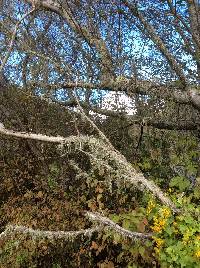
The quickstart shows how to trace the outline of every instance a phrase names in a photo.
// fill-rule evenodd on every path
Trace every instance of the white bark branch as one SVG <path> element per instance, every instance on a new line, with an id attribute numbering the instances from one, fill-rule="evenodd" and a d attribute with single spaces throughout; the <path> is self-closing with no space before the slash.
<path id="1" fill-rule="evenodd" d="M 147 239 L 151 238 L 153 234 L 151 233 L 147 233 L 133 232 L 123 228 L 119 225 L 113 222 L 113 221 L 106 217 L 102 216 L 98 213 L 87 212 L 86 215 L 91 221 L 99 223 L 114 231 L 124 237 L 127 237 L 133 239 Z"/>
<path id="2" fill-rule="evenodd" d="M 58 143 L 63 143 L 67 140 L 65 138 L 61 137 L 56 137 L 48 136 L 40 134 L 35 134 L 24 132 L 18 132 L 6 129 L 5 128 L 1 122 L 0 127 L 0 134 L 1 134 L 13 137 L 27 139 L 36 140 L 45 142 Z"/>
<path id="3" fill-rule="evenodd" d="M 112 230 L 117 233 L 121 235 L 123 237 L 134 239 L 149 239 L 151 238 L 153 234 L 151 233 L 145 233 L 133 232 L 125 229 L 118 225 L 108 218 L 102 216 L 98 213 L 86 212 L 85 216 L 91 220 L 91 221 L 99 224 L 95 227 L 77 231 L 46 231 L 38 229 L 34 229 L 20 225 L 16 225 L 10 224 L 6 226 L 5 230 L 1 233 L 0 234 L 0 239 L 3 239 L 9 236 L 12 236 L 18 233 L 26 235 L 30 235 L 33 238 L 46 238 L 50 240 L 57 240 L 59 239 L 72 240 L 79 236 L 83 236 L 90 237 L 95 232 L 101 232 L 105 227 Z"/>
<path id="4" fill-rule="evenodd" d="M 29 235 L 34 238 L 47 238 L 51 240 L 64 239 L 68 240 L 73 239 L 77 237 L 82 235 L 85 236 L 90 236 L 95 232 L 97 232 L 101 230 L 103 228 L 98 227 L 86 229 L 85 230 L 73 231 L 49 231 L 37 230 L 39 229 L 34 230 L 34 229 L 19 225 L 15 225 L 9 224 L 11 225 L 7 225 L 6 229 L 0 234 L 0 239 L 13 235 L 17 233 L 23 234 L 25 235 Z"/>

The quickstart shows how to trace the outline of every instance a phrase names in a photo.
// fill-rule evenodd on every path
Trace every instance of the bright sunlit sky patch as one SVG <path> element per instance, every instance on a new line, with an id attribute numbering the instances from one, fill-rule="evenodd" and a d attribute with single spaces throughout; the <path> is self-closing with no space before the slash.
<path id="1" fill-rule="evenodd" d="M 102 103 L 102 109 L 104 109 L 116 111 L 125 111 L 128 115 L 132 115 L 136 112 L 135 107 L 134 100 L 129 97 L 124 93 L 120 92 L 110 92 L 105 96 L 104 97 Z"/>

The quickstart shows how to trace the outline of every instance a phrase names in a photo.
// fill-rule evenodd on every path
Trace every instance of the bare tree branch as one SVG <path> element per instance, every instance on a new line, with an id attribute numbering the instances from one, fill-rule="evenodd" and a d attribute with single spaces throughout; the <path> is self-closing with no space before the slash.
<path id="1" fill-rule="evenodd" d="M 115 78 L 117 79 L 110 81 L 106 84 L 102 83 L 89 83 L 84 81 L 70 82 L 72 81 L 61 83 L 55 84 L 51 84 L 37 83 L 29 84 L 29 86 L 33 87 L 43 87 L 49 90 L 53 90 L 62 88 L 69 90 L 69 89 L 73 90 L 78 87 L 78 88 L 82 88 L 88 90 L 100 89 L 108 91 L 115 91 L 115 92 L 119 91 L 124 92 L 133 99 L 134 94 L 149 95 L 154 95 L 160 98 L 165 99 L 173 99 L 175 102 L 183 104 L 188 104 L 194 107 L 195 109 L 200 110 L 200 95 L 198 87 L 192 85 L 188 85 L 184 91 L 180 88 L 176 86 L 171 85 L 167 85 L 157 84 L 154 82 L 146 80 L 137 80 L 137 83 L 134 82 L 132 78 L 127 78 L 125 77 L 122 79 Z"/>
<path id="2" fill-rule="evenodd" d="M 32 9 L 23 15 L 22 17 L 16 24 L 13 32 L 12 35 L 8 49 L 5 56 L 2 61 L 1 65 L 0 66 L 0 74 L 1 74 L 6 63 L 12 51 L 14 44 L 14 43 L 19 27 L 23 20 L 35 11 L 35 8 L 32 8 Z"/>
<path id="3" fill-rule="evenodd" d="M 195 58 L 197 63 L 198 81 L 200 84 L 200 4 L 198 0 L 187 0 L 189 15 L 190 13 L 189 19 L 190 17 L 190 27 L 194 37 L 195 51 Z"/>
<path id="4" fill-rule="evenodd" d="M 101 108 L 101 107 L 90 105 L 88 103 L 84 102 L 79 102 L 79 104 L 82 108 L 95 113 L 97 115 L 102 115 L 115 118 L 120 118 L 121 120 L 125 120 L 128 122 L 132 122 L 126 127 L 129 127 L 133 125 L 141 125 L 141 122 L 144 121 L 146 126 L 150 126 L 158 129 L 173 130 L 198 131 L 200 125 L 200 121 L 198 122 L 193 122 L 184 120 L 184 121 L 177 120 L 176 122 L 172 122 L 168 120 L 152 118 L 139 118 L 139 117 L 135 115 L 131 115 L 127 114 L 124 110 L 123 112 L 119 111 L 115 111 Z M 63 108 L 67 109 L 67 107 L 77 107 L 77 104 L 78 105 L 76 100 L 71 99 L 71 100 L 61 103 L 59 101 L 51 100 L 50 101 L 51 102 L 56 104 Z M 49 102 L 48 98 L 44 100 Z"/>
<path id="5" fill-rule="evenodd" d="M 33 238 L 39 238 L 41 239 L 46 238 L 50 240 L 59 240 L 57 239 L 66 240 L 71 240 L 77 238 L 75 237 L 84 236 L 89 237 L 93 235 L 93 233 L 97 232 L 100 233 L 105 227 L 114 231 L 121 235 L 123 237 L 134 239 L 149 239 L 151 238 L 153 234 L 151 233 L 145 233 L 133 232 L 125 229 L 120 226 L 109 219 L 109 218 L 101 216 L 99 213 L 86 212 L 85 215 L 88 218 L 92 221 L 99 224 L 96 227 L 83 230 L 75 231 L 46 231 L 38 229 L 34 229 L 27 227 L 19 225 L 15 225 L 11 224 L 7 225 L 5 229 L 1 234 L 0 232 L 0 239 L 3 239 L 9 236 L 9 237 L 14 235 L 18 233 L 25 235 L 29 235 Z"/>
<path id="6" fill-rule="evenodd" d="M 144 233 L 134 232 L 127 230 L 123 228 L 119 225 L 115 223 L 107 217 L 101 216 L 101 214 L 97 213 L 87 212 L 86 215 L 90 220 L 94 222 L 98 222 L 100 224 L 105 226 L 110 229 L 119 234 L 123 237 L 127 237 L 133 239 L 149 239 L 154 235 L 151 233 Z"/>
<path id="7" fill-rule="evenodd" d="M 108 145 L 111 150 L 115 150 L 115 149 L 111 143 L 108 139 L 104 134 L 96 125 L 86 114 L 81 106 L 77 97 L 76 92 L 75 94 L 76 102 L 77 102 L 79 110 L 80 110 L 81 114 L 90 124 L 97 132 L 104 142 Z"/>
<path id="8" fill-rule="evenodd" d="M 138 9 L 136 5 L 129 3 L 129 1 L 125 0 L 123 0 L 124 5 L 128 7 L 132 14 L 140 20 L 140 21 L 144 26 L 144 27 L 151 39 L 155 44 L 163 55 L 164 55 L 168 62 L 172 70 L 174 70 L 177 75 L 182 83 L 185 88 L 186 83 L 185 76 L 180 65 L 176 60 L 173 55 L 169 52 L 165 44 L 156 32 L 156 31 L 152 25 L 146 20 L 142 14 Z"/>
<path id="9" fill-rule="evenodd" d="M 193 36 L 193 31 L 192 33 L 191 29 L 184 19 L 184 18 L 179 15 L 175 9 L 173 5 L 172 0 L 167 0 L 167 2 L 171 12 L 176 19 L 178 19 L 184 27 L 186 31 L 190 34 L 191 34 L 193 39 L 196 40 L 194 34 Z"/>
<path id="10" fill-rule="evenodd" d="M 2 239 L 8 236 L 11 236 L 17 233 L 23 234 L 25 235 L 29 235 L 33 238 L 46 238 L 52 240 L 63 239 L 70 240 L 82 235 L 85 236 L 91 236 L 94 232 L 98 232 L 103 228 L 97 227 L 99 226 L 96 227 L 78 231 L 49 231 L 37 230 L 39 229 L 34 230 L 34 229 L 19 225 L 15 225 L 9 224 L 6 228 L 0 235 L 0 239 Z"/>
<path id="11" fill-rule="evenodd" d="M 190 13 L 190 28 L 193 34 L 195 43 L 196 43 L 196 45 L 200 50 L 200 31 L 199 33 L 200 27 L 200 17 L 199 19 L 200 13 L 200 9 L 199 5 L 198 0 L 187 0 L 189 15 Z"/>
<path id="12" fill-rule="evenodd" d="M 95 47 L 101 58 L 101 63 L 102 73 L 106 73 L 106 74 L 110 75 L 110 79 L 112 78 L 113 80 L 113 73 L 112 66 L 113 68 L 112 58 L 106 45 L 99 32 L 98 36 L 94 36 L 96 35 L 90 33 L 87 27 L 81 26 L 76 20 L 68 4 L 64 5 L 63 3 L 62 5 L 56 1 L 53 2 L 49 0 L 41 0 L 39 1 L 38 2 L 38 8 L 44 8 L 48 10 L 50 10 L 58 14 L 65 19 L 68 24 L 74 31 L 76 33 L 88 42 L 89 45 L 95 46 Z M 33 4 L 33 0 L 26 0 L 27 3 Z"/>

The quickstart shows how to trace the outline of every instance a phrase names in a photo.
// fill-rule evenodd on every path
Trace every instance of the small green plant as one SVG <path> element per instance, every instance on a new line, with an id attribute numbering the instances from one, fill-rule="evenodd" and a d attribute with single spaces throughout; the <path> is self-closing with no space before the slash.
<path id="1" fill-rule="evenodd" d="M 48 176 L 47 180 L 48 178 L 48 185 L 51 189 L 55 189 L 58 185 L 54 177 Z"/>
<path id="2" fill-rule="evenodd" d="M 177 207 L 184 208 L 185 212 L 175 215 L 171 210 L 171 209 L 158 203 L 152 198 L 150 198 L 145 209 L 141 207 L 131 212 L 126 213 L 122 213 L 118 215 L 110 215 L 113 221 L 121 225 L 122 227 L 131 231 L 144 232 L 152 232 L 152 236 L 150 240 L 142 243 L 139 242 L 135 243 L 130 243 L 124 242 L 122 238 L 118 234 L 114 234 L 113 237 L 116 243 L 120 243 L 123 245 L 123 249 L 127 251 L 128 250 L 131 255 L 133 260 L 138 253 L 146 263 L 147 261 L 153 260 L 160 265 L 161 268 L 169 268 L 188 267 L 193 268 L 200 267 L 200 210 L 196 205 L 191 202 L 191 196 L 188 197 L 184 196 L 170 188 L 169 191 L 172 199 L 177 199 Z M 133 263 L 129 262 L 130 267 L 134 267 Z"/>
<path id="3" fill-rule="evenodd" d="M 178 199 L 177 206 L 184 207 L 184 212 L 180 215 L 174 215 L 169 208 L 160 205 L 150 199 L 147 209 L 147 218 L 151 224 L 150 228 L 154 233 L 153 239 L 154 243 L 154 255 L 159 260 L 160 266 L 164 268 L 173 267 L 189 267 L 193 268 L 200 267 L 200 224 L 199 220 L 200 216 L 200 211 L 195 204 L 192 205 L 190 201 L 190 197 L 183 197 L 179 196 Z M 177 192 L 175 195 L 177 196 Z"/>
<path id="4" fill-rule="evenodd" d="M 28 259 L 28 252 L 22 252 L 24 253 L 19 253 L 21 254 L 17 255 L 16 260 L 16 264 L 20 265 L 18 266 L 20 267 L 26 263 Z"/>
<path id="5" fill-rule="evenodd" d="M 49 165 L 50 174 L 47 177 L 48 182 L 48 186 L 52 189 L 54 189 L 58 186 L 57 179 L 59 176 L 60 169 L 59 168 L 56 163 L 53 163 Z"/>
<path id="6" fill-rule="evenodd" d="M 175 176 L 177 177 L 173 177 L 170 182 L 169 185 L 171 187 L 175 187 L 181 192 L 182 192 L 189 188 L 190 184 L 190 181 L 187 179 L 181 176 Z"/>
<path id="7" fill-rule="evenodd" d="M 52 268 L 62 268 L 60 264 L 58 263 L 53 263 Z"/>

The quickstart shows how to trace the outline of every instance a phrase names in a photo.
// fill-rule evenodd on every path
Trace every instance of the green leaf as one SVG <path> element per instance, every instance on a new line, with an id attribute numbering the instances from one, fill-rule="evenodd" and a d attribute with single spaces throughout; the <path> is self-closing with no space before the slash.
<path id="1" fill-rule="evenodd" d="M 173 177 L 170 182 L 169 185 L 170 187 L 174 187 L 174 186 L 178 188 L 180 188 L 178 189 L 182 192 L 190 186 L 190 184 L 189 180 L 186 179 L 186 178 L 179 176 L 175 176 L 177 177 Z"/>
<path id="2" fill-rule="evenodd" d="M 120 216 L 118 215 L 110 215 L 110 218 L 116 223 L 118 223 L 120 219 Z"/>
<path id="3" fill-rule="evenodd" d="M 138 250 L 141 256 L 143 256 L 145 252 L 145 248 L 141 246 L 138 248 Z"/>

